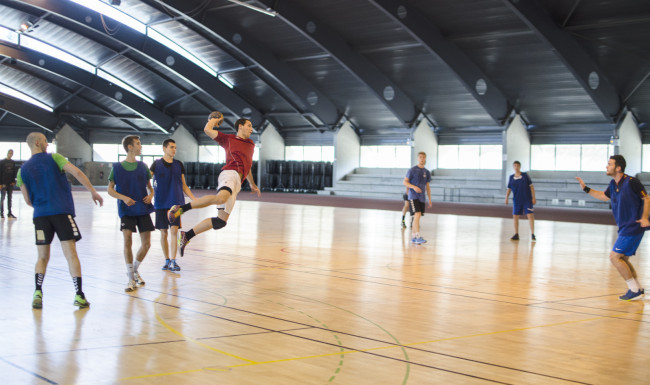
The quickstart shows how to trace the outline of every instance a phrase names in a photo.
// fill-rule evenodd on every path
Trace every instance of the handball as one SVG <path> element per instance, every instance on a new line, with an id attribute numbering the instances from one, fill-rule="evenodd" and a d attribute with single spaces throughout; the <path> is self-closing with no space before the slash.
<path id="1" fill-rule="evenodd" d="M 221 112 L 217 111 L 212 111 L 209 116 L 209 120 L 212 119 L 221 119 L 223 118 L 223 114 Z"/>

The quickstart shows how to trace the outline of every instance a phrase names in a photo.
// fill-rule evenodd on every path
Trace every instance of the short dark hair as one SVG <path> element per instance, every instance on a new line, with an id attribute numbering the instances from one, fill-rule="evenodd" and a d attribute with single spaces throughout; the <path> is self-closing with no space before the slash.
<path id="1" fill-rule="evenodd" d="M 613 159 L 615 162 L 615 168 L 617 167 L 621 167 L 621 172 L 625 172 L 626 165 L 626 161 L 624 157 L 621 155 L 613 155 L 608 159 Z"/>
<path id="2" fill-rule="evenodd" d="M 133 144 L 135 140 L 140 140 L 140 137 L 136 135 L 129 135 L 125 137 L 124 137 L 122 141 L 122 144 L 126 152 L 128 153 L 128 146 Z"/>
<path id="3" fill-rule="evenodd" d="M 170 143 L 177 143 L 172 139 L 170 138 L 163 141 L 163 147 L 166 148 L 169 144 Z"/>
<path id="4" fill-rule="evenodd" d="M 242 125 L 242 126 L 246 124 L 247 121 L 249 121 L 249 119 L 241 118 L 236 121 L 234 126 L 237 131 L 239 130 L 239 126 Z"/>
<path id="5" fill-rule="evenodd" d="M 512 165 L 517 164 L 521 166 L 521 163 L 517 160 L 516 159 L 513 163 L 514 164 Z"/>

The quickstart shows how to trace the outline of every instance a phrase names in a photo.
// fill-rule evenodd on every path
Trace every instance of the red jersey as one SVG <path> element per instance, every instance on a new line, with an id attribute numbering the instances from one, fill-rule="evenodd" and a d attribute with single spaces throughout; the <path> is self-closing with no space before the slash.
<path id="1" fill-rule="evenodd" d="M 251 139 L 244 139 L 240 138 L 235 135 L 222 133 L 221 132 L 213 139 L 226 150 L 226 163 L 222 170 L 234 170 L 238 172 L 242 175 L 242 181 L 246 178 L 251 169 L 253 156 L 255 145 Z"/>

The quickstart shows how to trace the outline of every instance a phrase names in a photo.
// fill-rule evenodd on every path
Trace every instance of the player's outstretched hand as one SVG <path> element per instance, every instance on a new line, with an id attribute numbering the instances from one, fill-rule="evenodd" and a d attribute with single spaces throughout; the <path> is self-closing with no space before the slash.
<path id="1" fill-rule="evenodd" d="M 585 185 L 584 181 L 579 177 L 575 177 L 575 179 L 579 182 L 582 189 L 584 189 Z"/>
<path id="2" fill-rule="evenodd" d="M 98 204 L 98 202 L 101 208 L 103 205 L 103 199 L 100 194 L 95 191 L 96 192 L 92 192 L 92 198 L 95 204 Z"/>
<path id="3" fill-rule="evenodd" d="M 261 190 L 256 186 L 252 187 L 251 185 L 251 193 L 256 193 L 258 197 L 261 197 Z"/>

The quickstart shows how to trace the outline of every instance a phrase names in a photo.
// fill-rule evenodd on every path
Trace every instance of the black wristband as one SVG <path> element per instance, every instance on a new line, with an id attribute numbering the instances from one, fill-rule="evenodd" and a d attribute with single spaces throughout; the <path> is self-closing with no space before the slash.
<path id="1" fill-rule="evenodd" d="M 583 190 L 585 193 L 589 193 L 591 189 L 587 186 L 586 185 L 583 189 Z"/>

